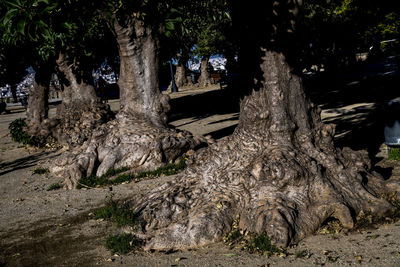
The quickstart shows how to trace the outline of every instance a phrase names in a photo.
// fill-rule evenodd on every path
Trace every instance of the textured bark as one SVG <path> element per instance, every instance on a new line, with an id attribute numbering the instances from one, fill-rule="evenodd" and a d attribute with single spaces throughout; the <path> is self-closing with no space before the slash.
<path id="1" fill-rule="evenodd" d="M 62 103 L 57 111 L 58 114 L 62 114 L 65 110 L 71 106 L 85 104 L 83 105 L 93 102 L 99 102 L 95 92 L 93 85 L 86 82 L 80 70 L 75 58 L 70 58 L 64 53 L 60 53 L 57 62 L 58 71 L 62 81 L 63 85 L 62 99 Z"/>
<path id="2" fill-rule="evenodd" d="M 187 132 L 168 129 L 166 125 L 167 119 L 166 113 L 169 109 L 168 96 L 160 94 L 158 80 L 158 66 L 157 47 L 152 35 L 152 29 L 144 24 L 141 20 L 134 18 L 122 27 L 115 18 L 113 28 L 119 46 L 120 62 L 120 78 L 118 82 L 120 90 L 121 109 L 114 120 L 97 128 L 86 143 L 60 158 L 52 167 L 52 171 L 65 177 L 64 186 L 71 189 L 75 187 L 79 178 L 93 174 L 100 176 L 111 168 L 128 167 L 133 170 L 149 170 L 174 161 L 188 150 L 193 149 L 202 142 L 202 138 L 195 138 Z"/>
<path id="3" fill-rule="evenodd" d="M 164 250 L 193 248 L 221 240 L 224 235 L 230 232 L 235 218 L 239 218 L 239 228 L 256 233 L 266 232 L 276 245 L 285 246 L 298 241 L 317 230 L 323 222 L 330 218 L 337 218 L 345 228 L 352 228 L 357 214 L 361 211 L 371 211 L 373 215 L 383 216 L 391 211 L 393 207 L 387 202 L 379 198 L 379 194 L 386 190 L 386 184 L 380 175 L 371 172 L 368 158 L 363 154 L 346 148 L 342 150 L 335 148 L 333 144 L 334 126 L 322 124 L 319 114 L 306 99 L 300 78 L 292 73 L 282 54 L 264 50 L 260 69 L 264 72 L 260 90 L 254 91 L 242 100 L 239 124 L 232 136 L 227 137 L 199 153 L 194 159 L 195 163 L 173 181 L 156 189 L 141 199 L 132 201 L 142 221 L 142 231 L 135 234 L 146 240 L 146 249 Z"/>
<path id="4" fill-rule="evenodd" d="M 58 106 L 56 118 L 45 122 L 51 130 L 51 135 L 56 139 L 59 144 L 66 145 L 73 147 L 81 145 L 91 136 L 93 130 L 113 118 L 113 114 L 108 105 L 102 103 L 96 95 L 94 87 L 91 83 L 92 79 L 91 72 L 85 72 L 81 69 L 78 60 L 73 56 L 67 56 L 67 53 L 73 53 L 68 51 L 65 53 L 60 53 L 57 60 L 58 74 L 63 85 L 62 98 L 62 103 Z"/>
<path id="5" fill-rule="evenodd" d="M 175 81 L 177 88 L 187 85 L 186 74 L 186 67 L 187 57 L 182 53 L 183 54 L 179 53 L 177 55 L 177 63 L 175 77 Z"/>
<path id="6" fill-rule="evenodd" d="M 159 90 L 158 71 L 158 59 L 156 43 L 152 35 L 152 30 L 141 21 L 137 19 L 132 19 L 132 22 L 125 27 L 120 26 L 116 20 L 114 23 L 114 29 L 119 47 L 120 61 L 120 78 L 118 82 L 120 89 L 121 109 L 127 114 L 131 114 L 139 118 L 147 120 L 158 126 L 165 126 L 167 121 L 166 112 L 169 110 L 168 97 L 161 94 Z"/>
<path id="7" fill-rule="evenodd" d="M 42 123 L 48 118 L 48 101 L 49 87 L 51 75 L 51 69 L 47 66 L 43 65 L 36 68 L 35 78 L 33 86 L 29 92 L 28 105 L 26 115 L 27 113 L 27 118 L 28 134 L 34 138 L 39 143 L 45 142 L 46 139 L 49 134 L 46 128 L 42 127 Z"/>
<path id="8" fill-rule="evenodd" d="M 200 70 L 199 85 L 204 87 L 209 85 L 210 83 L 211 85 L 211 79 L 210 74 L 208 70 L 208 68 L 209 56 L 204 56 L 201 60 Z"/>

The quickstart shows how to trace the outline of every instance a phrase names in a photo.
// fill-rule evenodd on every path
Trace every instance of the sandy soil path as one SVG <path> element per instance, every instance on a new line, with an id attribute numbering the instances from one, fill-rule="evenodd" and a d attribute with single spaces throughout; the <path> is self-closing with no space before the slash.
<path id="1" fill-rule="evenodd" d="M 294 247 L 288 249 L 288 255 L 283 257 L 274 256 L 269 258 L 256 254 L 251 254 L 238 248 L 232 249 L 221 243 L 197 250 L 162 253 L 140 253 L 124 255 L 112 255 L 104 247 L 104 241 L 107 235 L 118 231 L 111 223 L 94 220 L 90 213 L 95 209 L 104 205 L 107 198 L 112 195 L 115 200 L 123 200 L 144 194 L 173 177 L 165 177 L 103 188 L 84 190 L 65 190 L 47 191 L 47 187 L 63 179 L 50 174 L 40 175 L 32 173 L 39 162 L 56 156 L 60 151 L 47 151 L 23 147 L 11 141 L 7 128 L 9 123 L 15 119 L 25 116 L 23 110 L 17 107 L 9 114 L 0 116 L 0 266 L 186 266 L 347 266 L 351 265 L 376 266 L 400 266 L 400 223 L 382 225 L 375 229 L 343 234 L 317 234 L 304 240 Z M 171 124 L 179 128 L 188 130 L 198 134 L 216 134 L 227 129 L 232 130 L 237 122 L 238 112 L 230 109 L 227 113 L 220 112 L 183 116 L 173 114 Z M 322 115 L 328 120 L 334 117 L 349 115 L 353 109 L 361 106 L 357 105 L 327 110 Z M 199 90 L 187 90 L 172 96 L 173 100 L 203 94 L 213 93 L 215 88 Z M 378 153 L 382 168 L 391 168 L 391 175 L 399 175 L 399 168 L 395 162 L 384 161 L 384 150 Z M 118 101 L 113 100 L 109 103 L 114 110 L 118 109 Z M 303 257 L 296 257 L 297 252 L 303 251 Z"/>

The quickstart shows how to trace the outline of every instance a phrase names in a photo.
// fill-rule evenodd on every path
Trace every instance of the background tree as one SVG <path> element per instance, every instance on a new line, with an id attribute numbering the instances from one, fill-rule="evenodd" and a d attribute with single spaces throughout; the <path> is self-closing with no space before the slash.
<path id="1" fill-rule="evenodd" d="M 168 12 L 164 24 L 165 29 L 160 41 L 161 47 L 161 60 L 167 61 L 175 57 L 177 62 L 175 76 L 175 83 L 178 88 L 187 85 L 186 75 L 187 73 L 187 63 L 189 59 L 191 50 L 195 43 L 196 30 L 193 22 L 196 20 L 197 12 L 196 3 L 192 1 L 181 1 L 180 5 L 173 5 L 170 12 Z"/>
<path id="2" fill-rule="evenodd" d="M 56 6 L 51 6 L 45 10 L 43 9 L 46 1 L 5 1 L 0 5 L 4 15 L 0 25 L 2 41 L 8 49 L 6 53 L 7 62 L 5 68 L 9 74 L 3 78 L 15 83 L 16 79 L 21 81 L 23 74 L 25 77 L 27 67 L 33 67 L 36 73 L 33 87 L 30 90 L 30 94 L 27 112 L 27 118 L 29 134 L 33 136 L 38 136 L 41 129 L 40 125 L 48 116 L 48 105 L 47 101 L 50 78 L 52 71 L 51 55 L 47 53 L 48 42 L 44 41 L 37 43 L 38 39 L 37 32 L 39 29 L 43 30 L 45 25 L 42 19 L 43 15 L 47 12 L 51 12 Z M 30 22 L 34 24 L 26 25 Z"/>
<path id="3" fill-rule="evenodd" d="M 209 68 L 209 60 L 211 55 L 222 54 L 230 48 L 226 35 L 227 29 L 230 25 L 230 16 L 227 11 L 227 1 L 215 0 L 211 1 L 200 1 L 199 8 L 203 12 L 200 20 L 196 23 L 198 31 L 196 37 L 196 47 L 194 53 L 201 58 L 199 82 L 201 86 L 206 86 L 211 83 Z"/>
<path id="4" fill-rule="evenodd" d="M 247 59 L 247 72 L 243 73 L 252 91 L 241 101 L 239 124 L 234 133 L 196 155 L 194 164 L 169 184 L 163 185 L 141 199 L 132 201 L 142 222 L 141 236 L 146 238 L 146 249 L 174 249 L 191 248 L 218 241 L 232 229 L 232 225 L 236 220 L 240 229 L 255 233 L 266 232 L 277 245 L 286 246 L 303 238 L 318 229 L 323 222 L 330 218 L 337 218 L 345 228 L 353 228 L 356 215 L 365 210 L 376 216 L 383 216 L 393 210 L 392 205 L 379 197 L 382 192 L 396 188 L 392 181 L 384 181 L 380 175 L 371 171 L 368 160 L 364 154 L 345 148 L 341 150 L 333 146 L 334 126 L 321 123 L 319 111 L 312 107 L 305 95 L 301 79 L 290 66 L 290 51 L 293 41 L 299 1 L 266 1 L 249 4 L 232 0 L 232 17 L 241 37 L 240 56 Z M 253 16 L 244 18 L 242 13 Z"/>
<path id="5" fill-rule="evenodd" d="M 301 37 L 301 49 L 305 53 L 302 57 L 302 66 L 309 69 L 311 65 L 324 66 L 326 70 L 334 70 L 338 66 L 344 66 L 355 62 L 355 52 L 367 52 L 371 46 L 379 44 L 381 40 L 394 39 L 399 37 L 399 9 L 386 0 L 382 1 L 338 0 L 331 0 L 317 1 L 312 0 L 304 2 L 304 18 L 299 25 L 298 33 Z"/>
<path id="6" fill-rule="evenodd" d="M 93 40 L 98 42 L 104 35 L 92 29 L 101 28 L 93 11 L 94 5 L 87 2 L 85 7 L 79 0 L 65 2 L 61 1 L 41 0 L 30 1 L 20 0 L 4 1 L 3 6 L 7 11 L 3 21 L 4 33 L 3 38 L 15 47 L 27 46 L 32 55 L 30 63 L 36 72 L 34 88 L 30 93 L 28 115 L 29 132 L 40 143 L 48 142 L 53 139 L 62 144 L 75 145 L 80 144 L 85 141 L 93 128 L 111 118 L 111 111 L 97 99 L 93 86 L 92 69 L 96 60 L 94 51 L 97 46 Z M 51 120 L 44 120 L 47 116 L 42 107 L 46 104 L 51 73 L 55 71 L 55 64 L 63 86 L 63 100 L 57 111 L 57 117 Z M 108 42 L 103 42 L 104 47 Z"/>

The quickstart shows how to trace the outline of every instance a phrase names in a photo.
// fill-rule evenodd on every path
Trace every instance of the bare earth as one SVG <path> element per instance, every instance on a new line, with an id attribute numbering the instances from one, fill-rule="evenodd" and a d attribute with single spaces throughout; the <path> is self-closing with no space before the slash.
<path id="1" fill-rule="evenodd" d="M 400 222 L 381 226 L 377 229 L 346 233 L 333 234 L 317 234 L 307 238 L 294 247 L 288 248 L 288 255 L 268 257 L 249 253 L 238 248 L 231 249 L 222 243 L 196 250 L 163 253 L 159 252 L 141 252 L 125 255 L 112 255 L 104 247 L 104 240 L 108 235 L 119 231 L 109 222 L 94 220 L 90 214 L 93 210 L 105 204 L 106 198 L 112 195 L 115 200 L 123 200 L 144 194 L 173 177 L 165 177 L 103 188 L 84 190 L 64 190 L 46 191 L 49 186 L 63 179 L 49 174 L 43 175 L 31 174 L 41 161 L 55 157 L 61 151 L 50 151 L 27 148 L 11 141 L 7 127 L 11 121 L 25 116 L 24 110 L 19 107 L 13 107 L 10 114 L 0 115 L 0 266 L 170 266 L 269 266 L 344 266 L 353 265 L 374 266 L 400 266 Z M 229 111 L 182 117 L 173 113 L 171 125 L 202 135 L 217 133 L 227 129 L 232 129 L 237 124 L 238 112 Z M 327 121 L 337 118 L 349 116 L 361 107 L 370 108 L 373 103 L 360 103 L 323 111 L 322 117 Z M 391 176 L 400 176 L 400 168 L 396 162 L 386 160 L 383 145 L 377 155 L 379 167 L 391 169 Z M 193 97 L 197 94 L 205 94 L 216 91 L 215 87 L 206 89 L 192 88 L 172 95 L 173 100 L 178 98 Z M 113 110 L 118 110 L 118 101 L 113 100 L 109 103 Z M 304 257 L 295 257 L 298 251 L 304 251 Z M 54 107 L 49 113 L 54 114 Z"/>

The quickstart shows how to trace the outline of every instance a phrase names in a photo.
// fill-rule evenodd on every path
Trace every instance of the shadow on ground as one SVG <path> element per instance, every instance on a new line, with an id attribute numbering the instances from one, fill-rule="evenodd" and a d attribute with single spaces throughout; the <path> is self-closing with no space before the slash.
<path id="1" fill-rule="evenodd" d="M 0 163 L 0 172 L 0 176 L 16 170 L 22 169 L 34 166 L 40 161 L 44 159 L 51 154 L 55 153 L 54 152 L 48 151 L 44 151 L 39 153 L 22 158 L 19 159 L 14 161 Z"/>
<path id="2" fill-rule="evenodd" d="M 212 115 L 239 112 L 239 104 L 240 98 L 238 94 L 228 88 L 224 89 L 206 92 L 202 94 L 192 95 L 185 96 L 180 98 L 171 99 L 170 103 L 171 107 L 169 114 L 169 118 L 172 120 L 176 120 L 193 117 L 199 119 L 201 119 Z"/>

